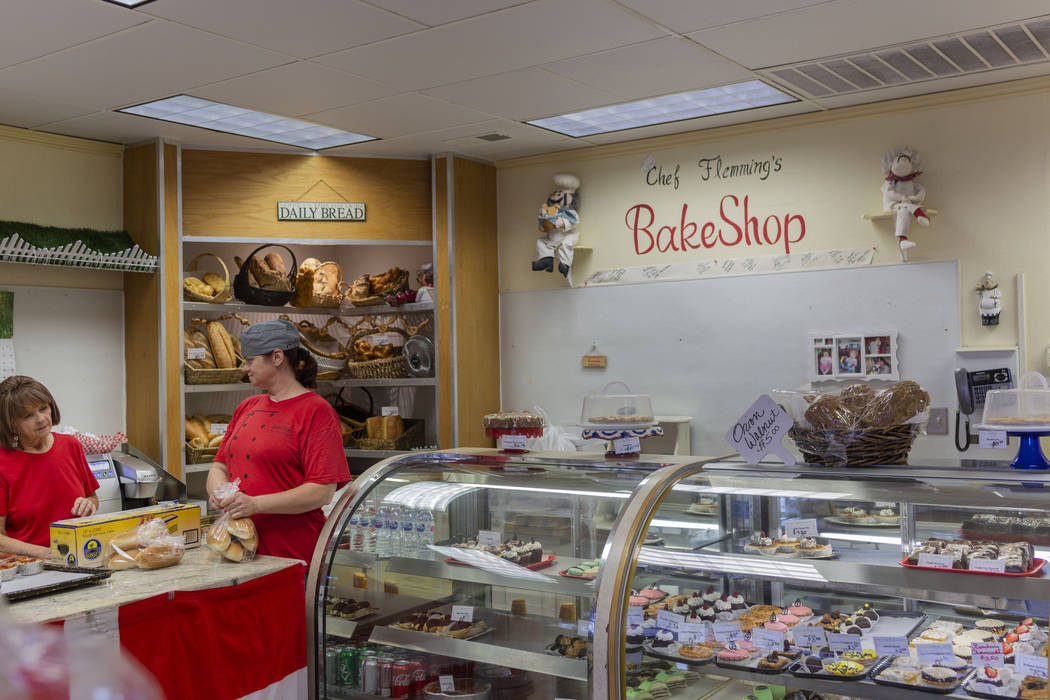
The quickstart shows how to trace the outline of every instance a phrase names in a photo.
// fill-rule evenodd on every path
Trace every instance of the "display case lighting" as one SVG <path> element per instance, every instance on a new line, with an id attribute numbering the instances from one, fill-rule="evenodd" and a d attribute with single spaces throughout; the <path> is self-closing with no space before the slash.
<path id="1" fill-rule="evenodd" d="M 815 567 L 810 564 L 780 559 L 764 561 L 759 557 L 750 556 L 714 555 L 695 554 L 679 550 L 663 551 L 658 548 L 642 547 L 638 559 L 639 564 L 643 564 L 676 568 L 690 568 L 711 573 L 733 574 L 825 582 L 826 580 Z"/>
<path id="2" fill-rule="evenodd" d="M 717 87 L 660 96 L 529 121 L 525 123 L 574 137 L 580 137 L 751 109 L 798 101 L 793 97 L 757 79 Z"/>
<path id="3" fill-rule="evenodd" d="M 135 8 L 153 1 L 154 0 L 103 0 L 123 7 L 131 8 Z"/>
<path id="4" fill-rule="evenodd" d="M 296 119 L 289 118 L 180 94 L 175 96 L 116 110 L 119 112 L 166 121 L 318 151 L 330 148 L 374 140 L 374 137 L 341 130 Z"/>
<path id="5" fill-rule="evenodd" d="M 734 495 L 749 495 L 811 499 L 816 500 L 844 500 L 852 498 L 852 494 L 848 492 L 821 492 L 801 490 L 789 490 L 778 488 L 774 489 L 719 486 L 705 486 L 686 484 L 679 484 L 672 487 L 672 491 L 680 491 L 698 493 Z"/>
<path id="6" fill-rule="evenodd" d="M 711 523 L 703 523 L 682 521 L 658 519 L 653 519 L 650 524 L 653 527 L 666 527 L 699 530 L 719 530 L 719 525 Z"/>

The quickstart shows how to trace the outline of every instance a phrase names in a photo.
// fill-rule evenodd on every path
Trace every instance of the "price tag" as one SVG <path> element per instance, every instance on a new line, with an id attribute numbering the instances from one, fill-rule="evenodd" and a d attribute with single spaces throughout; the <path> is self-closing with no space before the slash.
<path id="1" fill-rule="evenodd" d="M 186 348 L 186 359 L 195 360 L 204 359 L 207 355 L 207 348 L 197 347 Z"/>
<path id="2" fill-rule="evenodd" d="M 450 616 L 453 621 L 473 622 L 473 606 L 463 606 L 453 605 Z"/>
<path id="3" fill-rule="evenodd" d="M 953 648 L 951 643 L 931 643 L 916 644 L 916 652 L 919 663 L 925 665 L 932 665 L 940 663 L 952 663 L 954 660 Z"/>
<path id="4" fill-rule="evenodd" d="M 698 642 L 702 642 L 706 640 L 706 632 L 703 623 L 687 623 L 683 622 L 678 627 L 678 642 L 685 644 L 690 644 Z"/>
<path id="5" fill-rule="evenodd" d="M 480 530 L 478 534 L 478 541 L 479 545 L 497 547 L 501 544 L 501 536 L 498 531 Z"/>
<path id="6" fill-rule="evenodd" d="M 728 622 L 717 622 L 713 624 L 713 632 L 715 640 L 721 642 L 725 642 L 737 640 L 742 640 L 744 636 L 739 622 L 730 621 Z"/>
<path id="7" fill-rule="evenodd" d="M 810 647 L 820 647 L 827 644 L 826 633 L 822 627 L 795 627 L 792 631 L 795 643 L 801 646 Z"/>
<path id="8" fill-rule="evenodd" d="M 829 648 L 833 651 L 839 653 L 849 651 L 859 652 L 862 651 L 861 636 L 852 634 L 845 634 L 829 633 L 826 635 Z M 949 652 L 951 645 L 949 643 Z"/>
<path id="9" fill-rule="evenodd" d="M 1003 667 L 1005 663 L 1004 658 L 1003 645 L 1000 643 L 971 643 L 972 661 L 972 665 L 979 668 L 985 666 L 990 666 L 994 668 L 999 668 Z"/>
<path id="10" fill-rule="evenodd" d="M 613 441 L 613 453 L 618 455 L 627 454 L 636 454 L 640 452 L 640 439 L 637 437 L 628 437 L 614 440 Z"/>
<path id="11" fill-rule="evenodd" d="M 979 430 L 979 445 L 981 448 L 1004 449 L 1008 447 L 1006 431 L 988 430 Z"/>
<path id="12" fill-rule="evenodd" d="M 894 502 L 874 501 L 874 509 L 889 508 L 896 508 L 898 504 Z"/>
<path id="13" fill-rule="evenodd" d="M 399 408 L 395 404 L 390 406 L 383 406 L 381 409 L 381 416 L 399 416 Z"/>
<path id="14" fill-rule="evenodd" d="M 384 334 L 377 334 L 372 336 L 372 343 L 373 347 L 377 346 L 386 345 L 392 345 L 388 335 Z"/>
<path id="15" fill-rule="evenodd" d="M 658 627 L 674 632 L 678 631 L 679 627 L 684 621 L 684 616 L 675 614 L 665 610 L 659 610 L 657 613 L 657 623 Z"/>
<path id="16" fill-rule="evenodd" d="M 517 450 L 522 451 L 526 450 L 526 435 L 517 435 L 508 434 L 500 436 L 500 448 L 504 450 Z"/>
<path id="17" fill-rule="evenodd" d="M 792 537 L 799 538 L 809 537 L 814 538 L 818 536 L 818 528 L 816 519 L 793 519 L 785 521 L 784 526 L 784 530 L 787 535 Z"/>
<path id="18" fill-rule="evenodd" d="M 442 692 L 454 693 L 456 689 L 453 676 L 449 675 L 439 676 L 439 685 Z"/>
<path id="19" fill-rule="evenodd" d="M 910 653 L 908 639 L 904 636 L 896 636 L 892 637 L 873 637 L 874 649 L 879 656 L 908 656 Z"/>
<path id="20" fill-rule="evenodd" d="M 1030 675 L 1045 679 L 1048 679 L 1048 659 L 1042 656 L 1027 654 L 1016 654 L 1015 659 L 1015 671 L 1019 674 Z"/>
<path id="21" fill-rule="evenodd" d="M 224 423 L 211 423 L 211 433 L 218 435 L 225 435 L 228 428 L 228 424 Z"/>
<path id="22" fill-rule="evenodd" d="M 684 671 L 689 670 L 689 666 L 687 664 L 681 663 L 676 663 L 675 665 L 677 670 L 681 670 Z"/>
<path id="23" fill-rule="evenodd" d="M 577 632 L 578 636 L 586 638 L 590 636 L 591 632 L 590 627 L 590 621 L 586 619 L 581 619 L 577 621 Z"/>
<path id="24" fill-rule="evenodd" d="M 951 569 L 953 564 L 954 558 L 950 555 L 942 555 L 938 554 L 920 553 L 918 560 L 918 566 L 936 568 Z"/>
<path id="25" fill-rule="evenodd" d="M 1003 559 L 971 559 L 969 562 L 969 569 L 972 571 L 979 571 L 993 573 L 1004 573 L 1006 561 Z"/>
<path id="26" fill-rule="evenodd" d="M 784 646 L 784 633 L 779 631 L 769 630 L 758 628 L 752 629 L 752 641 L 757 646 L 768 651 L 783 650 Z"/>
<path id="27" fill-rule="evenodd" d="M 627 623 L 630 624 L 642 625 L 644 621 L 644 608 L 639 606 L 633 606 L 628 608 L 627 619 Z"/>

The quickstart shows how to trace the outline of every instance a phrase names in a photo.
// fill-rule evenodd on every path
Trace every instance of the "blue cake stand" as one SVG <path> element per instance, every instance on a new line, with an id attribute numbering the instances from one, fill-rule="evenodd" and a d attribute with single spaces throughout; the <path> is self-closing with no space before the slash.
<path id="1" fill-rule="evenodd" d="M 1025 470 L 1050 470 L 1050 463 L 1041 449 L 1040 438 L 1044 436 L 1050 436 L 1050 427 L 1042 426 L 1029 427 L 980 425 L 977 429 L 990 430 L 1003 430 L 1010 436 L 1019 438 L 1020 443 L 1017 455 L 1011 463 L 1012 468 Z"/>

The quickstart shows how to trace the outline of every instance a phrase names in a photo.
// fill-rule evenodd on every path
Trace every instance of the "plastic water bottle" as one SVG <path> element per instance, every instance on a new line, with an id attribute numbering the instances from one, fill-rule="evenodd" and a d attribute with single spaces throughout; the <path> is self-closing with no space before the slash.
<path id="1" fill-rule="evenodd" d="M 375 552 L 378 558 L 386 558 L 391 556 L 391 544 L 389 524 L 389 514 L 385 506 L 380 505 L 373 521 L 373 528 L 375 531 Z"/>
<path id="2" fill-rule="evenodd" d="M 370 504 L 366 504 L 363 512 L 359 517 L 359 529 L 362 540 L 361 545 L 361 551 L 372 553 L 376 552 L 376 529 L 375 524 L 376 514 L 376 510 L 374 506 Z"/>
<path id="3" fill-rule="evenodd" d="M 398 557 L 402 556 L 402 536 L 400 526 L 400 522 L 402 514 L 400 508 L 395 504 L 389 504 L 386 506 L 387 512 L 387 525 L 390 540 L 388 557 Z"/>
<path id="4" fill-rule="evenodd" d="M 415 523 L 418 516 L 417 512 L 407 506 L 403 512 L 401 521 L 402 539 L 401 545 L 402 549 L 401 556 L 408 558 L 414 558 L 418 556 L 415 529 Z"/>
<path id="5" fill-rule="evenodd" d="M 349 542 L 349 549 L 352 551 L 361 551 L 361 543 L 359 539 L 360 532 L 359 523 L 359 515 L 357 511 L 352 513 L 348 523 L 347 534 Z"/>
<path id="6" fill-rule="evenodd" d="M 428 509 L 424 509 L 419 510 L 416 522 L 416 534 L 417 532 L 416 544 L 418 552 L 418 558 L 431 561 L 434 557 L 434 551 L 427 546 L 435 544 L 435 531 L 434 518 L 432 512 Z"/>

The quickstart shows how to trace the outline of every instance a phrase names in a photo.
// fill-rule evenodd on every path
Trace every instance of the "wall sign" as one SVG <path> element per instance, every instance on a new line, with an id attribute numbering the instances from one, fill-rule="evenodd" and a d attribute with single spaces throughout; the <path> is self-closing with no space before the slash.
<path id="1" fill-rule="evenodd" d="M 808 374 L 811 381 L 843 380 L 858 379 L 896 381 L 900 379 L 900 370 L 897 355 L 897 332 L 893 330 L 867 330 L 848 333 L 813 332 L 808 335 Z"/>
<path id="2" fill-rule="evenodd" d="M 277 206 L 277 220 L 282 221 L 366 221 L 366 205 L 362 202 L 315 202 L 293 201 L 278 201 Z"/>

